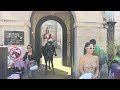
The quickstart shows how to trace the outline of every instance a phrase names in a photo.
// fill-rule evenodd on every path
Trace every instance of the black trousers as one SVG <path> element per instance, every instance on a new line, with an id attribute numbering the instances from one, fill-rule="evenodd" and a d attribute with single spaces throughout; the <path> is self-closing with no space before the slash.
<path id="1" fill-rule="evenodd" d="M 37 61 L 36 61 L 38 65 L 39 68 L 40 64 L 40 60 L 42 59 L 39 58 L 42 58 L 42 50 L 41 52 L 40 50 L 39 54 L 38 58 L 39 57 Z"/>
<path id="2" fill-rule="evenodd" d="M 39 68 L 40 65 L 40 60 L 41 59 L 37 60 L 37 64 Z"/>

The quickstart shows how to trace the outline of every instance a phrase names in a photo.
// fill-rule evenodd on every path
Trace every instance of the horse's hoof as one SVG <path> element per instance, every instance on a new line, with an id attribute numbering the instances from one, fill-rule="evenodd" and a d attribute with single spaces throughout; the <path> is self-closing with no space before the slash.
<path id="1" fill-rule="evenodd" d="M 57 54 L 54 55 L 57 56 Z"/>

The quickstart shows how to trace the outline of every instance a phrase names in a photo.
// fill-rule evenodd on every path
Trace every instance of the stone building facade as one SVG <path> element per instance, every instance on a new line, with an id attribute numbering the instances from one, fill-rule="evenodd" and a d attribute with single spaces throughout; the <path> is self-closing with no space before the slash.
<path id="1" fill-rule="evenodd" d="M 80 74 L 79 71 L 79 60 L 82 55 L 83 55 L 84 47 L 85 43 L 91 39 L 96 39 L 98 45 L 104 49 L 106 50 L 107 42 L 107 30 L 106 25 L 105 27 L 106 22 L 104 19 L 103 11 L 0 11 L 0 43 L 3 44 L 4 44 L 4 35 L 5 31 L 23 31 L 24 33 L 24 45 L 19 45 L 23 50 L 23 55 L 27 49 L 26 48 L 27 45 L 31 43 L 33 44 L 34 50 L 35 48 L 35 35 L 37 35 L 36 30 L 38 22 L 44 17 L 50 16 L 54 16 L 60 18 L 64 23 L 65 26 L 66 24 L 67 36 L 66 44 L 67 46 L 67 54 L 66 58 L 67 60 L 67 64 L 71 64 L 72 70 L 72 75 L 76 78 L 78 78 Z M 54 17 L 47 17 L 45 21 L 54 19 L 52 18 Z M 53 20 L 55 20 L 59 22 L 61 20 L 55 19 Z M 116 14 L 118 19 L 119 15 L 119 14 Z M 5 46 L 11 47 L 11 45 L 7 45 Z M 115 29 L 119 29 L 119 27 L 115 27 L 117 28 Z M 116 39 L 118 36 L 120 35 L 116 35 Z M 117 25 L 119 26 L 119 24 Z"/>

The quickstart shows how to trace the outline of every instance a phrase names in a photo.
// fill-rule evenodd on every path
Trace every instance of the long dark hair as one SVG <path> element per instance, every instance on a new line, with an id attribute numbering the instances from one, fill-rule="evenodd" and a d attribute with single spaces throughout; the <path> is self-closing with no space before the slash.
<path id="1" fill-rule="evenodd" d="M 34 57 L 34 53 L 32 44 L 30 44 L 27 46 L 27 50 L 29 45 L 32 49 L 32 57 Z"/>
<path id="2" fill-rule="evenodd" d="M 30 44 L 27 46 L 27 50 L 29 45 L 33 50 L 32 44 Z"/>
<path id="3" fill-rule="evenodd" d="M 86 46 L 87 48 L 90 44 L 94 45 L 90 42 L 87 42 L 85 45 L 84 50 L 84 54 L 88 53 L 86 51 Z"/>
<path id="4" fill-rule="evenodd" d="M 96 40 L 95 39 L 91 39 L 90 42 L 94 45 L 92 46 L 96 45 Z"/>

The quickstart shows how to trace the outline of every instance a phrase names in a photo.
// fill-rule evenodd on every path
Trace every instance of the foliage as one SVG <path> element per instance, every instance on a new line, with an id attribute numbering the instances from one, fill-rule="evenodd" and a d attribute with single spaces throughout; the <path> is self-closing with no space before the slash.
<path id="1" fill-rule="evenodd" d="M 119 50 L 120 52 L 120 45 L 113 44 L 115 45 L 113 46 L 115 47 L 109 46 L 110 54 L 109 58 L 112 58 L 108 60 L 108 65 L 110 65 L 112 61 L 113 61 L 116 56 L 116 54 Z M 114 51 L 113 50 L 114 47 Z"/>

